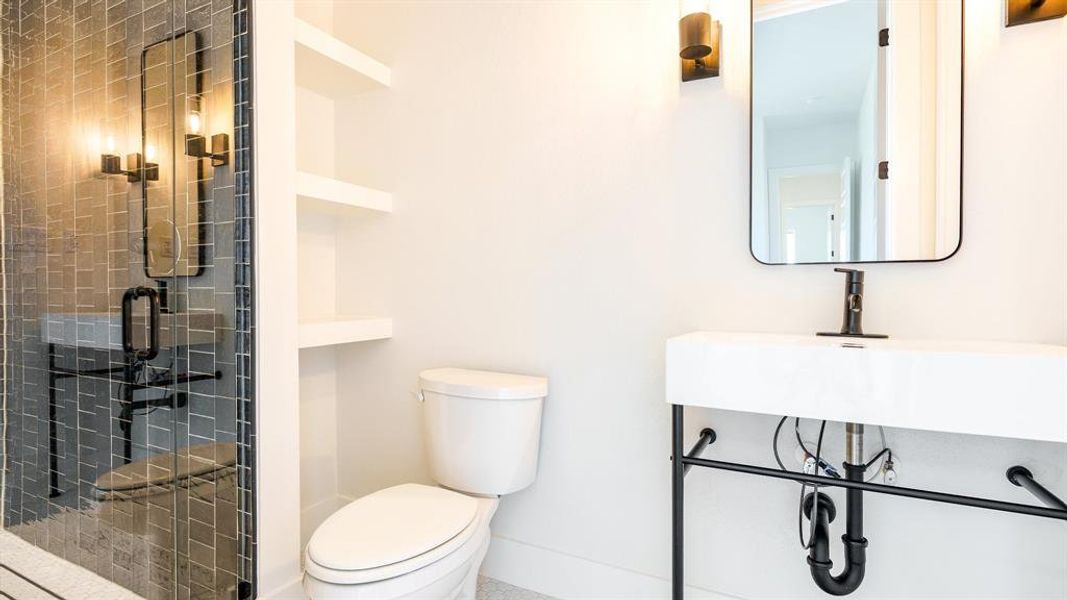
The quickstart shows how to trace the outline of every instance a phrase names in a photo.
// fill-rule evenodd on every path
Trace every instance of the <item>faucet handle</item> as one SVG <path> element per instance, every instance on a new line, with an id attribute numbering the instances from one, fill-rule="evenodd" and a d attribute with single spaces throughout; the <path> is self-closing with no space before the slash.
<path id="1" fill-rule="evenodd" d="M 861 270 L 837 267 L 833 271 L 846 274 L 849 283 L 863 283 L 865 271 Z"/>

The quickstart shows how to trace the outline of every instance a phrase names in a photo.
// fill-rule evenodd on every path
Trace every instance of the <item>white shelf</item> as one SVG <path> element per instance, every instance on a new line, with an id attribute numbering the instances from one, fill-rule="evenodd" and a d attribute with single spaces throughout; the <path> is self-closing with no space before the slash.
<path id="1" fill-rule="evenodd" d="M 350 316 L 335 316 L 324 318 L 301 320 L 299 325 L 298 344 L 300 349 L 386 339 L 392 338 L 392 319 L 380 317 Z"/>
<path id="2" fill-rule="evenodd" d="M 295 65 L 297 85 L 335 97 L 343 97 L 378 88 L 388 88 L 391 84 L 391 72 L 390 68 L 331 35 L 299 19 L 295 23 Z"/>
<path id="3" fill-rule="evenodd" d="M 338 209 L 343 210 L 348 207 L 352 207 L 382 212 L 392 212 L 392 195 L 386 192 L 304 172 L 297 172 L 296 181 L 296 191 L 298 199 L 305 205 L 318 209 Z"/>

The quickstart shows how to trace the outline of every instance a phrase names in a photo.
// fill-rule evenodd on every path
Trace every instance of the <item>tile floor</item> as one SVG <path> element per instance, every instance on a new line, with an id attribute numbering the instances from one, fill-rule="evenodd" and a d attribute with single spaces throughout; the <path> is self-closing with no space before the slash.
<path id="1" fill-rule="evenodd" d="M 17 600 L 54 600 L 58 597 L 67 600 L 140 600 L 139 596 L 85 569 L 58 557 L 23 540 L 12 533 L 0 531 L 0 598 L 11 598 Z"/>
<path id="2" fill-rule="evenodd" d="M 553 598 L 522 588 L 517 587 L 503 582 L 484 577 L 480 577 L 477 595 L 477 600 L 554 600 Z"/>
<path id="3" fill-rule="evenodd" d="M 26 542 L 14 534 L 0 531 L 0 599 L 29 600 L 55 600 L 59 598 L 66 600 L 141 600 L 141 597 L 87 570 Z M 547 596 L 485 577 L 480 577 L 476 600 L 554 600 Z"/>

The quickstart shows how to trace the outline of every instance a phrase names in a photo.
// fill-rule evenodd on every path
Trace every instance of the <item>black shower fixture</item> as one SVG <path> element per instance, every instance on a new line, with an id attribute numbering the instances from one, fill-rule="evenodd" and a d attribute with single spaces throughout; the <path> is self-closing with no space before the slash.
<path id="1" fill-rule="evenodd" d="M 211 144 L 209 149 L 206 138 L 201 132 L 203 118 L 197 110 L 189 113 L 187 121 L 188 132 L 185 136 L 185 152 L 187 156 L 199 158 L 210 158 L 213 167 L 228 165 L 229 161 L 229 136 L 224 133 L 218 133 L 211 136 Z"/>
<path id="2" fill-rule="evenodd" d="M 159 177 L 159 164 L 143 162 L 141 153 L 131 153 L 126 155 L 127 168 L 123 170 L 120 155 L 106 153 L 101 155 L 101 172 L 110 175 L 125 175 L 130 183 L 138 182 L 143 180 L 150 181 L 157 181 Z"/>
<path id="3" fill-rule="evenodd" d="M 186 155 L 199 158 L 210 158 L 212 166 L 223 166 L 229 164 L 229 136 L 224 133 L 219 133 L 211 136 L 211 146 L 208 150 L 206 137 L 199 134 L 186 134 Z"/>

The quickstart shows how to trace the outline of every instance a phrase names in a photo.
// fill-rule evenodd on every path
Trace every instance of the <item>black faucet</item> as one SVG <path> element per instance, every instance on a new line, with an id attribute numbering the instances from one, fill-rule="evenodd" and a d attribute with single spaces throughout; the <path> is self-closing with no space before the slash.
<path id="1" fill-rule="evenodd" d="M 841 268 L 834 268 L 835 272 L 846 274 L 846 282 L 843 321 L 840 332 L 818 332 L 818 336 L 832 336 L 878 338 L 887 338 L 887 335 L 879 334 L 865 334 L 862 329 L 864 271 L 860 270 Z"/>

